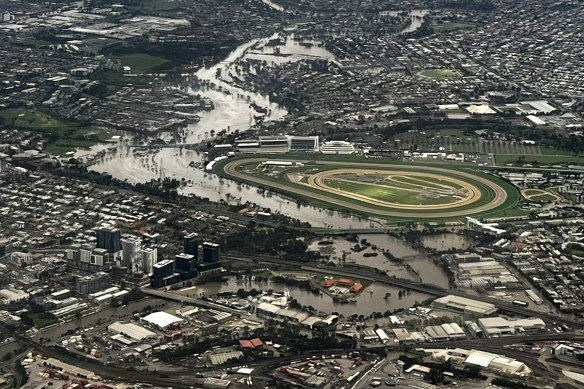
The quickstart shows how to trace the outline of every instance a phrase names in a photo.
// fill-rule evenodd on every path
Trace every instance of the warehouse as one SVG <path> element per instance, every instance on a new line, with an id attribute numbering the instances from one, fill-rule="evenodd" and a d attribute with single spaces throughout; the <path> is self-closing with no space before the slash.
<path id="1" fill-rule="evenodd" d="M 441 326 L 448 336 L 449 339 L 453 339 L 466 338 L 466 335 L 460 326 L 456 323 L 445 323 L 441 325 Z"/>
<path id="2" fill-rule="evenodd" d="M 108 326 L 108 330 L 115 333 L 124 335 L 124 336 L 139 342 L 145 339 L 156 338 L 157 334 L 138 325 L 131 323 L 120 322 L 116 322 Z"/>
<path id="3" fill-rule="evenodd" d="M 466 364 L 478 366 L 485 369 L 504 372 L 510 374 L 516 374 L 528 370 L 522 362 L 496 354 L 474 350 L 470 350 L 470 353 L 465 361 Z"/>
<path id="4" fill-rule="evenodd" d="M 170 326 L 174 325 L 183 321 L 184 320 L 168 313 L 161 311 L 157 312 L 154 312 L 146 316 L 141 319 L 141 323 L 143 323 L 148 326 L 162 330 L 166 329 Z"/>
<path id="5" fill-rule="evenodd" d="M 544 320 L 537 318 L 511 320 L 501 317 L 494 317 L 490 318 L 482 318 L 477 321 L 485 336 L 489 337 L 507 335 L 512 335 L 517 333 L 532 332 L 542 331 L 546 326 Z"/>
<path id="6" fill-rule="evenodd" d="M 460 313 L 465 313 L 480 316 L 488 316 L 496 312 L 497 308 L 492 304 L 478 301 L 453 295 L 449 295 L 436 299 L 432 304 L 436 307 L 445 309 Z"/>
<path id="7" fill-rule="evenodd" d="M 437 341 L 446 340 L 449 338 L 448 335 L 444 329 L 440 326 L 429 326 L 425 328 L 425 332 L 434 340 Z"/>

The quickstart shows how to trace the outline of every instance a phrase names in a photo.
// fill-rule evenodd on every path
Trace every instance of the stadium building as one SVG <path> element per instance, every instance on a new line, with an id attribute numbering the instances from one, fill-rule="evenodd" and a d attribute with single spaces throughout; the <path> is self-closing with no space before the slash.
<path id="1" fill-rule="evenodd" d="M 350 142 L 342 141 L 330 141 L 326 142 L 323 142 L 320 148 L 321 153 L 326 154 L 346 154 L 344 155 L 353 154 L 355 150 L 354 146 Z"/>
<path id="2" fill-rule="evenodd" d="M 273 153 L 288 152 L 288 141 L 287 137 L 283 136 L 264 136 L 260 137 L 259 136 L 260 150 L 263 153 Z"/>
<path id="3" fill-rule="evenodd" d="M 319 136 L 288 136 L 288 150 L 291 152 L 317 152 L 319 149 Z"/>

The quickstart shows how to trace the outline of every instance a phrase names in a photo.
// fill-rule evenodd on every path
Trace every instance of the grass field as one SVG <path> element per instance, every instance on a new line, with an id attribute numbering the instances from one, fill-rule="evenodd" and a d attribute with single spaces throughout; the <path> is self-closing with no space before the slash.
<path id="1" fill-rule="evenodd" d="M 464 196 L 465 192 L 461 190 L 461 186 L 449 180 L 426 176 L 415 176 L 401 175 L 390 176 L 375 174 L 365 174 L 349 178 L 342 174 L 330 176 L 322 182 L 326 187 L 335 189 L 342 193 L 354 194 L 388 203 L 415 205 L 433 205 L 453 203 L 458 198 Z M 371 176 L 375 178 L 375 182 L 371 182 Z"/>
<path id="2" fill-rule="evenodd" d="M 525 198 L 529 201 L 534 202 L 539 202 L 543 203 L 559 201 L 561 197 L 555 193 L 540 189 L 525 189 L 521 191 L 521 192 Z"/>
<path id="3" fill-rule="evenodd" d="M 462 216 L 472 215 L 476 216 L 503 215 L 504 211 L 515 209 L 519 196 L 518 191 L 511 185 L 493 176 L 480 172 L 473 167 L 433 163 L 416 163 L 388 162 L 383 164 L 378 161 L 352 157 L 350 163 L 346 163 L 344 157 L 335 162 L 326 157 L 320 158 L 316 161 L 303 161 L 305 166 L 278 168 L 261 166 L 262 159 L 246 156 L 219 162 L 216 166 L 215 172 L 224 177 L 231 178 L 253 185 L 272 190 L 306 201 L 312 205 L 366 215 L 375 215 L 393 222 L 405 222 L 413 220 L 459 220 Z M 410 177 L 400 177 L 389 185 L 382 183 L 373 184 L 371 175 L 386 170 L 388 175 L 407 176 L 416 173 L 417 182 Z M 346 178 L 355 170 L 359 170 L 362 175 L 362 182 L 347 182 Z M 438 191 L 432 195 L 424 193 L 436 189 L 436 184 L 442 185 L 442 193 Z M 462 192 L 452 181 L 465 188 Z M 419 186 L 413 191 L 413 183 Z M 333 185 L 341 185 L 338 189 Z"/>
<path id="4" fill-rule="evenodd" d="M 95 144 L 99 141 L 105 141 L 115 135 L 121 135 L 118 131 L 88 126 L 84 126 L 79 124 L 55 118 L 47 114 L 37 110 L 17 109 L 7 109 L 0 111 L 0 122 L 5 126 L 25 130 L 30 130 L 53 135 L 49 138 L 53 140 L 47 144 L 47 151 L 52 154 L 63 156 L 77 148 L 86 148 Z"/>
<path id="5" fill-rule="evenodd" d="M 142 74 L 151 72 L 155 67 L 163 64 L 169 62 L 166 59 L 148 54 L 140 53 L 134 54 L 129 54 L 116 57 L 120 60 L 123 66 L 129 66 L 132 70 L 133 74 L 134 73 Z"/>
<path id="6" fill-rule="evenodd" d="M 479 152 L 479 141 L 476 135 L 469 136 L 464 134 L 464 131 L 456 129 L 443 129 L 441 130 L 428 130 L 417 132 L 409 132 L 398 134 L 393 138 L 399 142 L 401 147 L 405 148 L 416 147 L 419 149 L 437 150 L 442 147 L 447 152 Z"/>
<path id="7" fill-rule="evenodd" d="M 520 142 L 499 140 L 486 140 L 481 142 L 481 152 L 491 153 L 497 156 L 504 155 L 526 155 L 524 156 L 533 155 L 539 155 L 543 153 L 540 146 L 528 144 L 524 144 Z"/>
<path id="8" fill-rule="evenodd" d="M 419 73 L 421 75 L 428 78 L 441 79 L 458 78 L 462 77 L 462 73 L 459 72 L 454 70 L 446 69 L 427 69 L 429 70 L 424 70 Z"/>
<path id="9" fill-rule="evenodd" d="M 495 156 L 496 163 L 499 165 L 510 164 L 516 164 L 521 157 L 525 159 L 521 159 L 522 163 L 527 164 L 539 165 L 542 164 L 577 164 L 581 165 L 584 164 L 584 155 L 575 156 L 573 155 L 499 155 L 501 154 Z"/>
<path id="10" fill-rule="evenodd" d="M 2 119 L 4 125 L 11 127 L 35 130 L 56 129 L 63 126 L 63 123 L 56 119 L 42 112 L 35 110 L 11 109 L 0 111 L 0 119 Z"/>
<path id="11" fill-rule="evenodd" d="M 461 29 L 470 29 L 476 27 L 474 24 L 467 23 L 451 22 L 446 22 L 442 23 L 438 23 L 432 26 L 434 30 L 438 32 L 447 31 L 451 31 Z"/>

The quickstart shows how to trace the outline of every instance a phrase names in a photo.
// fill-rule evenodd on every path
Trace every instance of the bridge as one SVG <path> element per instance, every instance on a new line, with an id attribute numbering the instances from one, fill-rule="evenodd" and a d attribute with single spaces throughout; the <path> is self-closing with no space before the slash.
<path id="1" fill-rule="evenodd" d="M 142 287 L 141 291 L 148 295 L 170 300 L 176 301 L 181 303 L 194 305 L 209 309 L 219 310 L 231 313 L 232 314 L 241 316 L 242 315 L 248 315 L 247 311 L 242 310 L 229 307 L 209 301 L 198 298 L 182 296 L 168 291 L 163 291 L 151 289 L 147 287 Z"/>

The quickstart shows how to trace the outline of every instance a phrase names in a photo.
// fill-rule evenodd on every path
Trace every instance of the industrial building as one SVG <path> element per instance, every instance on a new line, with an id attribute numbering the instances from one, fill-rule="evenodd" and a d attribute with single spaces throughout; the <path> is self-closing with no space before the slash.
<path id="1" fill-rule="evenodd" d="M 517 333 L 534 332 L 540 331 L 546 328 L 545 322 L 541 319 L 537 318 L 533 318 L 509 320 L 502 317 L 492 317 L 488 318 L 484 318 L 478 319 L 478 324 L 485 337 L 495 337 L 507 335 L 513 335 Z"/>
<path id="2" fill-rule="evenodd" d="M 454 323 L 445 323 L 441 325 L 429 326 L 425 328 L 425 332 L 434 340 L 439 341 L 439 340 L 458 339 L 466 338 L 466 335 L 464 331 L 458 324 L 453 322 Z"/>
<path id="3" fill-rule="evenodd" d="M 436 307 L 456 312 L 480 316 L 487 316 L 491 315 L 497 311 L 497 308 L 492 304 L 470 299 L 453 295 L 447 295 L 433 301 L 432 305 Z"/>
<path id="4" fill-rule="evenodd" d="M 146 325 L 152 328 L 156 328 L 162 330 L 164 330 L 169 327 L 177 324 L 183 322 L 183 319 L 177 317 L 168 313 L 163 311 L 154 312 L 142 318 L 140 321 Z"/>
<path id="5" fill-rule="evenodd" d="M 124 336 L 134 340 L 137 342 L 140 342 L 146 339 L 153 339 L 157 337 L 157 334 L 141 326 L 132 323 L 122 322 L 118 321 L 113 323 L 107 327 L 109 331 L 117 334 L 121 334 Z"/>
<path id="6" fill-rule="evenodd" d="M 508 270 L 498 262 L 491 258 L 485 258 L 479 262 L 474 262 L 459 263 L 458 265 L 457 284 L 462 286 L 471 287 L 497 284 L 498 285 L 520 285 L 519 280 Z"/>
<path id="7" fill-rule="evenodd" d="M 493 371 L 497 371 L 510 374 L 519 374 L 529 371 L 525 364 L 517 360 L 496 354 L 475 350 L 470 350 L 466 359 L 465 360 L 465 364 L 479 366 L 484 369 Z"/>

